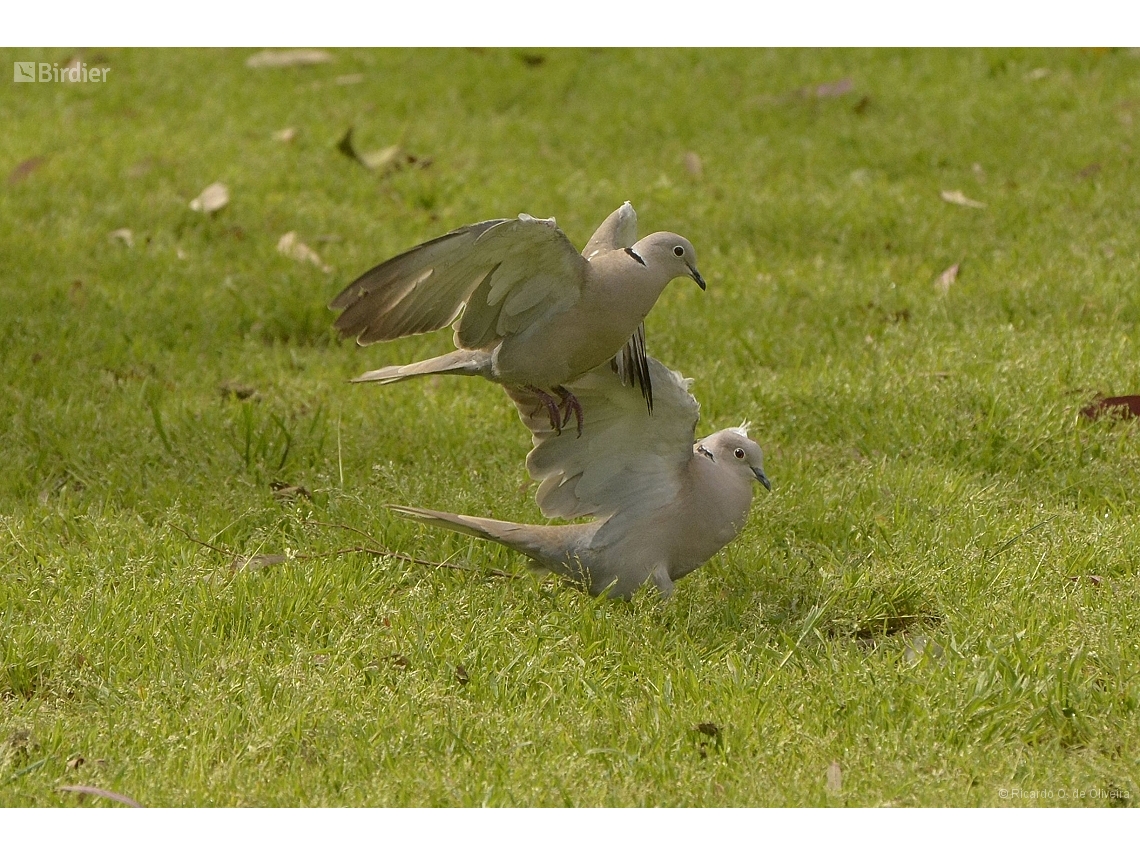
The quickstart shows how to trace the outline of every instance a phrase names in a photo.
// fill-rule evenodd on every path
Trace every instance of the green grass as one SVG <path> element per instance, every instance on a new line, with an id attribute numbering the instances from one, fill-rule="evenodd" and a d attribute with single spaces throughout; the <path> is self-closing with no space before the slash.
<path id="1" fill-rule="evenodd" d="M 112 67 L 106 85 L 0 85 L 0 180 L 33 156 L 44 160 L 7 180 L 0 201 L 0 805 L 75 805 L 61 785 L 101 786 L 150 805 L 1117 805 L 1140 799 L 1139 434 L 1133 421 L 1080 419 L 1093 394 L 1140 393 L 1140 162 L 1140 57 L 1133 51 L 541 51 L 542 63 L 515 51 L 339 51 L 329 66 L 250 70 L 243 51 L 86 50 L 83 60 Z M 709 292 L 674 283 L 648 319 L 650 352 L 695 380 L 704 433 L 751 418 L 775 491 L 758 497 L 744 535 L 681 584 L 671 601 L 602 602 L 525 572 L 523 560 L 501 549 L 390 517 L 390 501 L 538 522 L 522 463 L 530 440 L 492 384 L 454 378 L 381 389 L 346 384 L 360 370 L 443 351 L 447 332 L 363 350 L 334 340 L 325 303 L 358 273 L 398 251 L 464 223 L 523 212 L 556 218 L 578 245 L 625 198 L 636 205 L 643 231 L 674 229 L 694 241 Z M 349 125 L 361 151 L 398 143 L 431 165 L 380 176 L 335 151 Z M 233 201 L 211 218 L 186 207 L 205 185 L 223 180 Z M 279 255 L 277 239 L 294 229 L 333 272 Z M 1002 798 L 1002 788 L 1085 790 L 1085 797 Z M 308 555 L 261 568 L 233 563 L 231 553 Z M 71 51 L 1 51 L 3 60 L 68 61 Z M 377 546 L 459 569 L 339 550 Z M 305 486 L 312 499 L 275 500 L 272 482 Z M 987 205 L 972 209 L 941 200 L 952 189 Z M 851 91 L 818 97 L 814 87 L 847 78 Z M 935 280 L 957 261 L 961 274 L 943 295 Z M 245 400 L 218 390 L 233 381 L 257 391 Z M 300 130 L 292 144 L 271 137 L 287 125 Z M 685 169 L 686 152 L 700 155 L 701 175 Z M 107 236 L 129 227 L 134 247 Z"/>

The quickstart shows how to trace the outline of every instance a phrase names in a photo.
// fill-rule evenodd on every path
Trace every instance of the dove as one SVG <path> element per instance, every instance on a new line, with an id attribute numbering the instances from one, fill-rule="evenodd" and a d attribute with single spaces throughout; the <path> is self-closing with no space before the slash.
<path id="1" fill-rule="evenodd" d="M 580 433 L 583 422 L 582 406 L 566 384 L 610 361 L 623 382 L 641 386 L 648 410 L 652 410 L 651 378 L 646 370 L 643 321 L 668 283 L 677 278 L 691 278 L 703 291 L 707 286 L 697 268 L 695 249 L 685 237 L 669 232 L 656 232 L 636 241 L 636 214 L 628 202 L 609 216 L 587 244 L 585 254 L 579 253 L 553 220 L 521 214 L 516 219 L 496 219 L 465 226 L 413 248 L 371 269 L 345 288 L 328 306 L 342 312 L 333 325 L 341 334 L 363 345 L 454 326 L 455 351 L 413 364 L 380 368 L 356 377 L 354 382 L 392 383 L 423 375 L 450 374 L 479 376 L 538 397 L 555 431 L 559 433 L 573 411 Z"/>
<path id="2" fill-rule="evenodd" d="M 741 532 L 750 510 L 754 482 L 772 489 L 764 470 L 762 449 L 747 434 L 747 425 L 727 429 L 693 442 L 700 407 L 688 390 L 689 382 L 654 358 L 646 358 L 657 401 L 652 415 L 623 386 L 607 365 L 589 372 L 568 386 L 591 414 L 580 438 L 557 432 L 541 415 L 545 405 L 535 393 L 517 389 L 508 390 L 525 425 L 532 431 L 533 447 L 527 457 L 527 470 L 539 484 L 535 499 L 544 516 L 570 519 L 594 517 L 590 522 L 555 525 L 531 525 L 392 504 L 390 510 L 420 522 L 503 544 L 529 557 L 536 568 L 550 570 L 586 588 L 591 595 L 626 599 L 647 582 L 668 598 L 676 581 L 703 564 Z"/>

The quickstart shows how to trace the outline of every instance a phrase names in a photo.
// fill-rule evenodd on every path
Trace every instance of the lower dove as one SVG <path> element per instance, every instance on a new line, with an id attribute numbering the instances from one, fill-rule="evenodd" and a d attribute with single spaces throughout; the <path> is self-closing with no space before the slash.
<path id="1" fill-rule="evenodd" d="M 592 415 L 579 439 L 561 435 L 540 417 L 544 404 L 533 392 L 508 390 L 533 438 L 533 447 L 527 458 L 527 470 L 540 484 L 535 499 L 545 516 L 571 519 L 592 515 L 592 522 L 563 525 L 531 525 L 404 506 L 389 506 L 392 510 L 425 523 L 503 544 L 528 556 L 538 568 L 550 570 L 585 587 L 591 595 L 627 599 L 647 581 L 665 597 L 672 593 L 675 581 L 699 567 L 739 534 L 748 516 L 756 480 L 770 490 L 760 447 L 746 435 L 746 426 L 722 430 L 693 443 L 700 407 L 688 390 L 689 382 L 651 357 L 647 361 L 658 400 L 652 417 L 622 386 L 620 379 L 606 367 L 591 371 L 569 386 Z"/>
<path id="2" fill-rule="evenodd" d="M 580 401 L 567 386 L 571 381 L 611 360 L 622 381 L 640 384 L 648 407 L 652 411 L 651 377 L 645 368 L 644 319 L 670 280 L 687 276 L 705 289 L 691 242 L 679 235 L 661 231 L 636 241 L 636 215 L 628 201 L 604 222 L 580 254 L 552 219 L 537 219 L 526 214 L 468 225 L 420 245 L 377 266 L 348 285 L 329 305 L 343 312 L 335 322 L 336 330 L 363 345 L 454 326 L 456 351 L 412 364 L 380 368 L 356 377 L 355 381 L 389 383 L 430 374 L 476 375 L 538 397 L 554 430 L 559 433 L 573 411 L 580 435 L 584 417 Z"/>

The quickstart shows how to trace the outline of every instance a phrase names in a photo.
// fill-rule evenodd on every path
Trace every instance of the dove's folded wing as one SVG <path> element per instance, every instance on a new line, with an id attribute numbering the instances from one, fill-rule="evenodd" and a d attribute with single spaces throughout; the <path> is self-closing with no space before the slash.
<path id="1" fill-rule="evenodd" d="M 686 465 L 691 460 L 699 406 L 688 390 L 688 381 L 653 358 L 646 359 L 656 394 L 654 411 L 651 416 L 638 396 L 632 395 L 608 365 L 587 373 L 568 386 L 587 414 L 581 437 L 569 429 L 559 433 L 551 428 L 542 400 L 526 390 L 508 389 L 525 425 L 532 431 L 534 447 L 526 459 L 531 477 L 541 482 L 535 499 L 545 516 L 571 519 L 588 515 L 607 517 L 620 510 L 648 511 L 671 503 L 681 490 Z"/>

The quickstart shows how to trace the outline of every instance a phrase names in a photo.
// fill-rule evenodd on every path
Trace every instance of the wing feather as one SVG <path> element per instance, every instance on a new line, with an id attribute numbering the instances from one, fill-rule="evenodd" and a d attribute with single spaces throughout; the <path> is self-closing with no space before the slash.
<path id="1" fill-rule="evenodd" d="M 688 381 L 653 358 L 646 359 L 654 387 L 658 390 L 654 413 L 650 416 L 642 402 L 632 395 L 608 365 L 590 372 L 567 386 L 583 407 L 584 427 L 580 438 L 573 429 L 557 433 L 550 426 L 545 407 L 537 395 L 525 390 L 508 389 L 523 422 L 532 433 L 533 447 L 526 460 L 529 473 L 540 485 L 535 499 L 545 516 L 571 519 L 587 515 L 609 517 L 621 509 L 647 511 L 672 501 L 680 490 L 684 468 L 691 458 L 699 406 L 688 390 Z"/>
<path id="2" fill-rule="evenodd" d="M 524 214 L 515 219 L 491 220 L 466 226 L 411 249 L 371 269 L 345 288 L 329 305 L 333 310 L 343 310 L 334 327 L 344 336 L 354 336 L 360 344 L 386 341 L 455 324 L 459 346 L 479 349 L 500 337 L 500 316 L 508 305 L 522 307 L 512 314 L 510 326 L 527 324 L 547 310 L 546 301 L 577 301 L 586 278 L 587 264 L 553 220 L 539 220 Z M 473 295 L 495 291 L 496 301 L 474 300 Z M 516 305 L 509 302 L 516 290 L 525 294 Z"/>

